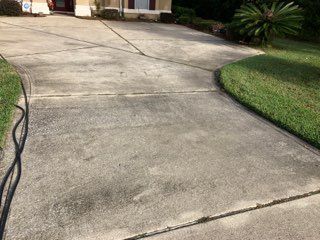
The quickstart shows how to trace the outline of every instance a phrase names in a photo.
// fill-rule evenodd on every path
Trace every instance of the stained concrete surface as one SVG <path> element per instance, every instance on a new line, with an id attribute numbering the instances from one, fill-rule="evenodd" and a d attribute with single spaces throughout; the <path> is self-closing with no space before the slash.
<path id="1" fill-rule="evenodd" d="M 212 90 L 216 88 L 212 83 L 213 77 L 211 72 L 198 69 L 194 69 L 184 65 L 148 58 L 141 55 L 124 52 L 120 53 L 113 49 L 107 49 L 100 47 L 96 47 L 46 54 L 41 54 L 17 57 L 14 58 L 15 63 L 37 72 L 33 79 L 34 83 L 33 90 L 34 95 L 61 95 L 102 94 L 122 94 L 164 92 L 191 91 L 203 91 Z"/>
<path id="2" fill-rule="evenodd" d="M 23 177 L 13 204 L 6 239 L 120 239 L 208 216 L 244 208 L 255 205 L 316 190 L 320 185 L 320 161 L 319 152 L 305 147 L 303 143 L 241 108 L 218 90 L 213 81 L 213 70 L 222 64 L 259 53 L 252 49 L 227 43 L 222 40 L 181 26 L 147 23 L 105 22 L 107 26 L 98 21 L 92 21 L 60 16 L 40 18 L 0 18 L 0 51 L 10 62 L 29 70 L 31 81 L 31 119 L 29 139 L 24 157 Z M 222 235 L 243 239 L 275 238 L 278 232 L 282 239 L 291 239 L 294 235 L 317 240 L 319 231 L 304 231 L 311 226 L 318 226 L 319 208 L 307 198 L 302 200 L 299 209 L 281 214 L 278 207 L 247 214 L 253 219 L 240 226 L 237 231 L 230 231 L 215 222 L 154 237 L 163 239 L 214 239 L 218 231 Z M 272 231 L 261 231 L 268 218 L 275 219 L 278 214 L 289 217 L 280 228 L 276 223 L 268 225 Z M 256 236 L 247 230 L 256 225 Z M 238 215 L 235 221 L 247 219 L 246 215 Z M 301 219 L 310 217 L 312 211 L 309 224 Z M 293 202 L 290 209 L 296 209 Z"/>

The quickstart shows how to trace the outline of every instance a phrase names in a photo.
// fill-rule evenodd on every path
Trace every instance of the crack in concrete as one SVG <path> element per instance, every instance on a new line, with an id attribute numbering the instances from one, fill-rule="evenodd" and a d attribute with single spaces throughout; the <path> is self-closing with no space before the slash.
<path id="1" fill-rule="evenodd" d="M 225 218 L 226 218 L 262 209 L 295 201 L 310 197 L 316 195 L 320 194 L 320 189 L 306 193 L 285 198 L 276 199 L 270 202 L 260 204 L 258 203 L 254 206 L 231 211 L 216 215 L 207 216 L 191 221 L 176 225 L 156 230 L 143 233 L 130 237 L 123 239 L 126 240 L 136 240 L 140 239 L 154 236 L 181 229 L 189 227 L 196 225 L 210 222 Z"/>

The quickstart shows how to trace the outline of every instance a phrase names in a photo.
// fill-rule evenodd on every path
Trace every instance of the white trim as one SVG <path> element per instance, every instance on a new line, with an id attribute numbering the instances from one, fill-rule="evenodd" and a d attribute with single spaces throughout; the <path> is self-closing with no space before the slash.
<path id="1" fill-rule="evenodd" d="M 91 16 L 91 9 L 89 5 L 75 5 L 75 16 Z"/>
<path id="2" fill-rule="evenodd" d="M 33 13 L 40 14 L 38 13 L 46 14 L 50 14 L 49 8 L 47 3 L 43 3 L 33 2 L 31 4 L 31 12 Z"/>
<path id="3" fill-rule="evenodd" d="M 114 7 L 104 7 L 104 9 L 111 9 L 118 10 L 119 12 L 120 8 Z"/>
<path id="4" fill-rule="evenodd" d="M 143 14 L 154 14 L 158 15 L 162 13 L 171 13 L 171 11 L 169 10 L 155 10 L 139 9 L 132 9 L 124 8 L 124 13 L 128 13 Z"/>

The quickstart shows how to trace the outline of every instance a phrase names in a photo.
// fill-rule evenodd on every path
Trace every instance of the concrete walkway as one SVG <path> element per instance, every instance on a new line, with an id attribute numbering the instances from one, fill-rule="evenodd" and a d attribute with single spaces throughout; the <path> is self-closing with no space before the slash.
<path id="1" fill-rule="evenodd" d="M 13 204 L 7 235 L 7 239 L 61 240 L 95 240 L 124 239 L 138 235 L 142 236 L 153 235 L 150 239 L 320 239 L 320 156 L 318 151 L 247 111 L 218 90 L 213 80 L 213 70 L 226 63 L 257 54 L 255 50 L 231 44 L 220 39 L 180 26 L 148 23 L 100 22 L 61 16 L 40 18 L 0 18 L 0 52 L 12 63 L 19 66 L 25 79 L 31 81 L 31 122 L 29 139 L 24 157 L 23 177 Z M 179 230 L 166 232 L 171 225 Z"/>

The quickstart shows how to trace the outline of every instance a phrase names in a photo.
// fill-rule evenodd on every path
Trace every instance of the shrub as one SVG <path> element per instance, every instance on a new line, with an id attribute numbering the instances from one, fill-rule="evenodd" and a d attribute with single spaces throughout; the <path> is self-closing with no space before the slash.
<path id="1" fill-rule="evenodd" d="M 316 40 L 320 41 L 320 0 L 292 0 L 290 1 L 286 0 L 286 2 L 289 2 L 294 1 L 294 3 L 300 6 L 303 10 L 304 20 L 302 24 L 302 30 L 300 33 L 299 37 L 306 40 Z M 266 3 L 270 5 L 275 1 L 279 2 L 279 0 L 251 0 L 252 1 L 253 1 L 258 4 Z M 246 1 L 250 1 L 250 0 L 246 0 Z"/>
<path id="2" fill-rule="evenodd" d="M 304 16 L 305 20 L 303 21 L 302 30 L 300 36 L 301 38 L 309 40 L 315 40 L 320 41 L 320 0 L 295 0 L 295 4 L 296 3 L 303 8 L 304 12 Z"/>
<path id="3" fill-rule="evenodd" d="M 17 1 L 11 0 L 1 0 L 0 3 L 0 15 L 14 16 L 18 16 L 22 14 L 22 9 L 21 5 Z"/>
<path id="4" fill-rule="evenodd" d="M 161 13 L 160 16 L 160 21 L 164 23 L 175 23 L 176 21 L 176 20 L 173 14 L 169 13 Z"/>
<path id="5" fill-rule="evenodd" d="M 197 16 L 201 17 L 205 19 L 214 19 L 218 21 L 227 22 L 231 21 L 235 13 L 236 9 L 239 9 L 242 4 L 253 3 L 259 6 L 267 4 L 270 8 L 273 2 L 278 2 L 283 1 L 287 3 L 294 1 L 294 3 L 300 6 L 304 10 L 304 14 L 305 19 L 302 25 L 302 30 L 299 36 L 300 38 L 310 40 L 316 40 L 320 41 L 320 0 L 173 0 L 173 4 L 179 6 L 195 9 Z"/>
<path id="6" fill-rule="evenodd" d="M 296 5 L 292 2 L 287 4 L 283 3 L 278 3 L 274 2 L 270 8 L 267 4 L 263 4 L 260 8 L 253 4 L 246 4 L 241 7 L 235 14 L 234 23 L 238 28 L 241 35 L 247 36 L 253 39 L 258 39 L 264 44 L 269 42 L 276 36 L 293 35 L 297 35 L 301 27 L 301 23 L 303 19 L 302 14 L 302 10 Z"/>
<path id="7" fill-rule="evenodd" d="M 251 38 L 251 37 L 246 36 L 242 36 L 239 32 L 238 26 L 232 22 L 225 25 L 226 33 L 226 38 L 227 40 L 239 42 L 239 41 L 246 42 L 250 42 Z"/>
<path id="8" fill-rule="evenodd" d="M 192 23 L 195 18 L 196 18 L 196 14 L 194 10 L 193 9 L 177 6 L 173 6 L 172 13 L 173 11 L 173 13 L 177 20 L 178 18 L 178 23 L 183 24 L 188 24 Z"/>
<path id="9" fill-rule="evenodd" d="M 215 22 L 217 23 L 214 23 L 212 29 L 214 33 L 225 34 L 227 29 L 225 24 L 219 22 Z"/>
<path id="10" fill-rule="evenodd" d="M 100 10 L 100 15 L 102 18 L 111 20 L 112 19 L 116 20 L 119 19 L 120 15 L 118 10 L 116 9 L 105 9 L 101 11 Z"/>
<path id="11" fill-rule="evenodd" d="M 200 18 L 195 18 L 193 21 L 194 26 L 198 29 L 203 31 L 207 31 L 211 32 L 213 31 L 213 27 L 217 22 L 213 20 L 207 20 Z"/>
<path id="12" fill-rule="evenodd" d="M 205 19 L 213 19 L 221 21 L 231 21 L 232 17 L 234 16 L 235 10 L 239 8 L 243 2 L 245 0 L 173 0 L 173 4 L 175 5 L 182 6 L 194 9 L 197 15 L 197 16 L 201 17 Z"/>
<path id="13" fill-rule="evenodd" d="M 183 24 L 188 24 L 192 23 L 192 19 L 190 17 L 186 15 L 183 15 L 178 18 L 178 23 Z"/>
<path id="14" fill-rule="evenodd" d="M 188 8 L 177 6 L 173 6 L 173 7 L 172 11 L 174 15 L 176 18 L 180 18 L 182 16 L 186 17 L 187 16 L 192 20 L 196 17 L 196 13 L 195 10 Z"/>

